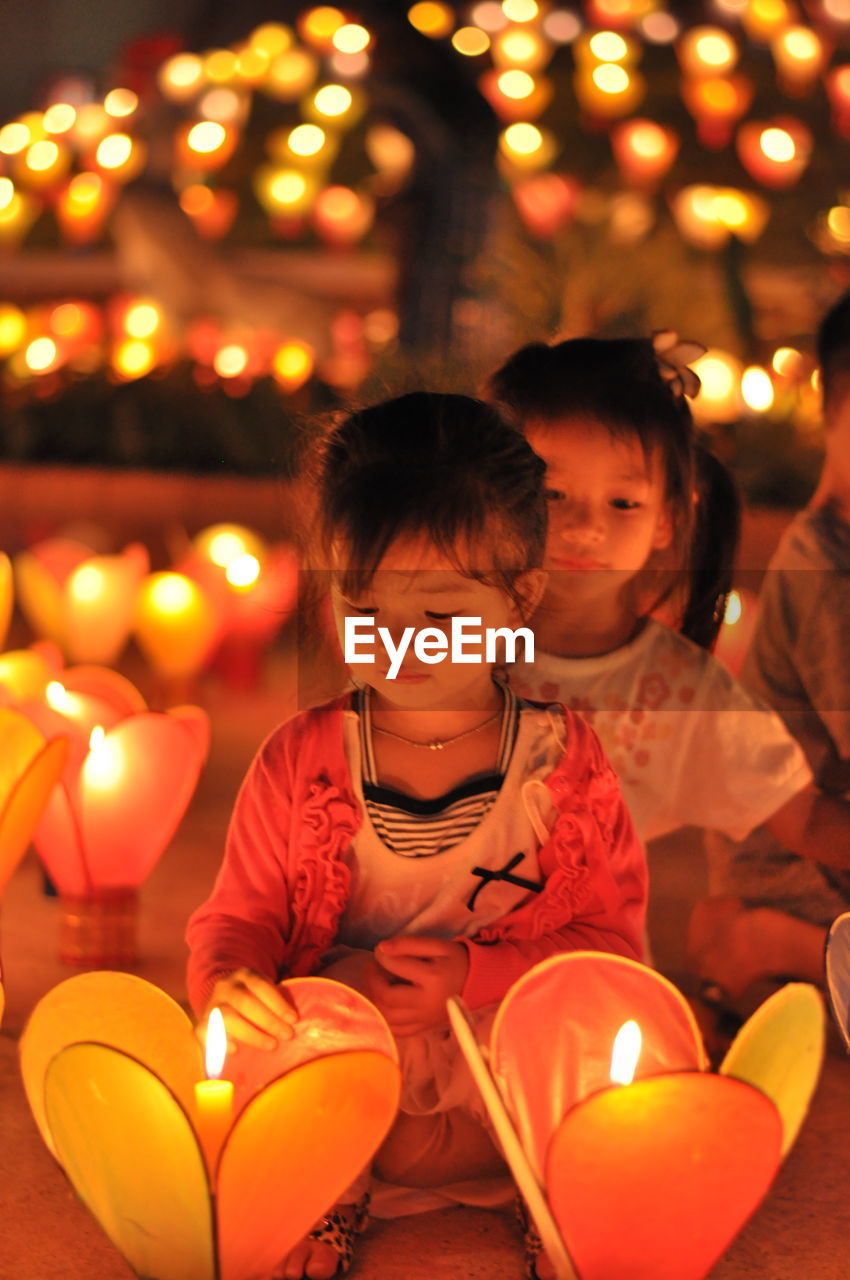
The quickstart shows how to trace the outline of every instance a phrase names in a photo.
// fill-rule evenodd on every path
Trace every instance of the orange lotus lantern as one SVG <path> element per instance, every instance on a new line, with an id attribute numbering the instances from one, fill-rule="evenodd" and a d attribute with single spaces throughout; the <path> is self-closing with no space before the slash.
<path id="1" fill-rule="evenodd" d="M 791 25 L 775 35 L 770 45 L 777 70 L 780 87 L 791 96 L 802 96 L 810 92 L 815 86 L 827 60 L 829 52 L 820 36 L 807 25 Z"/>
<path id="2" fill-rule="evenodd" d="M 263 1053 L 243 1045 L 223 1065 L 224 1080 L 232 1085 L 232 1122 L 216 1117 L 217 1139 L 212 1141 L 210 1112 L 203 1101 L 201 1053 L 189 1019 L 168 995 L 138 978 L 120 973 L 98 972 L 74 977 L 52 990 L 36 1007 L 20 1040 L 21 1067 L 29 1104 L 42 1137 L 76 1191 L 136 1275 L 152 1280 L 245 1280 L 270 1274 L 369 1162 L 394 1121 L 401 1081 L 393 1037 L 376 1008 L 354 990 L 323 978 L 299 978 L 281 985 L 299 1015 L 292 1038 Z"/>
<path id="3" fill-rule="evenodd" d="M 737 138 L 737 150 L 742 163 L 751 175 L 764 185 L 776 189 L 783 189 L 797 182 L 807 167 L 811 155 L 813 142 L 811 133 L 801 121 L 790 117 L 781 117 L 769 122 L 747 121 L 739 130 Z"/>
<path id="4" fill-rule="evenodd" d="M 198 183 L 184 188 L 180 195 L 179 202 L 182 210 L 191 220 L 197 232 L 205 239 L 216 240 L 227 234 L 233 224 L 239 208 L 239 198 L 235 191 L 224 188 L 214 188 Z"/>
<path id="5" fill-rule="evenodd" d="M 95 555 L 83 544 L 67 538 L 52 538 L 15 557 L 15 573 L 20 607 L 36 635 L 56 642 L 70 661 L 106 664 L 116 661 L 127 642 L 133 621 L 139 589 L 148 568 L 147 550 L 140 544 L 130 544 L 118 555 Z"/>
<path id="6" fill-rule="evenodd" d="M 480 90 L 498 116 L 506 122 L 537 119 L 546 109 L 552 99 L 554 88 L 552 81 L 542 75 L 535 76 L 520 67 L 508 67 L 503 69 L 493 68 L 485 72 L 478 80 Z"/>
<path id="7" fill-rule="evenodd" d="M 243 688 L 254 687 L 258 684 L 263 654 L 281 627 L 292 615 L 297 599 L 299 562 L 295 552 L 284 544 L 270 548 L 254 531 L 235 524 L 218 524 L 201 531 L 192 541 L 188 554 L 178 562 L 178 570 L 197 583 L 216 614 L 217 647 L 210 655 L 211 662 L 232 686 Z"/>
<path id="8" fill-rule="evenodd" d="M 734 127 L 748 110 L 754 95 L 754 84 L 743 74 L 735 73 L 728 76 L 711 76 L 687 78 L 683 81 L 681 89 L 683 101 L 696 123 L 699 140 L 707 147 L 715 149 L 726 146 L 731 139 Z"/>
<path id="9" fill-rule="evenodd" d="M 493 1022 L 487 1061 L 479 1048 L 475 1027 L 482 1015 L 468 1014 L 456 998 L 449 1003 L 451 1021 L 513 1172 L 559 1280 L 702 1280 L 765 1196 L 804 1119 L 819 1076 L 824 1050 L 824 1004 L 814 987 L 790 984 L 768 1000 L 738 1034 L 717 1075 L 708 1072 L 701 1038 L 686 1000 L 664 978 L 642 965 L 610 954 L 575 952 L 545 961 L 511 987 Z M 612 1206 L 616 1206 L 616 1230 L 612 1230 Z"/>
<path id="10" fill-rule="evenodd" d="M 238 140 L 238 130 L 231 126 L 227 126 L 217 121 L 204 120 L 194 123 L 188 122 L 178 130 L 175 142 L 176 156 L 178 163 L 186 168 L 204 171 L 211 171 L 222 167 L 232 156 Z"/>
<path id="11" fill-rule="evenodd" d="M 321 238 L 331 246 L 344 247 L 357 243 L 368 231 L 374 217 L 374 204 L 366 194 L 343 186 L 335 185 L 324 188 L 317 197 L 311 213 L 312 222 Z"/>
<path id="12" fill-rule="evenodd" d="M 687 31 L 678 41 L 676 51 L 683 71 L 687 76 L 704 77 L 716 77 L 732 71 L 739 60 L 740 52 L 734 39 L 722 28 L 710 26 L 696 26 Z"/>
<path id="13" fill-rule="evenodd" d="M 72 740 L 62 780 L 51 796 L 35 834 L 35 846 L 63 901 L 64 916 L 60 950 L 63 961 L 73 964 L 129 963 L 135 956 L 134 924 L 137 892 L 173 836 L 193 794 L 208 747 L 209 726 L 205 713 L 196 707 L 177 707 L 166 713 L 150 712 L 132 683 L 108 668 L 86 666 L 68 669 L 48 685 L 42 702 L 23 703 L 21 709 L 45 735 L 60 730 Z"/>
<path id="14" fill-rule="evenodd" d="M 636 185 L 650 186 L 657 182 L 668 172 L 676 157 L 679 147 L 679 139 L 674 130 L 648 119 L 635 118 L 615 126 L 611 134 L 611 144 L 615 159 L 626 180 Z"/>
<path id="15" fill-rule="evenodd" d="M 0 897 L 28 846 L 48 799 L 64 769 L 68 754 L 68 737 L 61 733 L 47 737 L 23 713 L 8 707 L 0 707 L 0 736 L 4 745 L 0 757 Z"/>

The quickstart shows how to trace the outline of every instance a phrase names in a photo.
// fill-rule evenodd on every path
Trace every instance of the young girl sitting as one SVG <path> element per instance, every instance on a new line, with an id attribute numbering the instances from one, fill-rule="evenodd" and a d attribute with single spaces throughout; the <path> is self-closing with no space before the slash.
<path id="1" fill-rule="evenodd" d="M 492 1203 L 510 1197 L 501 1160 L 484 1125 L 482 1109 L 446 1022 L 446 999 L 460 993 L 486 1036 L 496 1005 L 516 978 L 551 953 L 589 947 L 639 958 L 645 896 L 644 860 L 614 776 L 591 729 L 571 711 L 529 705 L 493 678 L 494 659 L 426 662 L 409 647 L 397 672 L 379 647 L 374 660 L 349 663 L 354 689 L 336 701 L 302 712 L 272 733 L 253 762 L 236 803 L 223 864 L 210 899 L 189 921 L 189 994 L 199 1015 L 219 1005 L 232 1038 L 272 1046 L 293 1015 L 274 983 L 287 976 L 321 973 L 359 989 L 381 1009 L 396 1037 L 404 1081 L 400 1113 L 373 1166 L 381 1183 L 412 1190 L 402 1210 L 461 1201 Z M 366 636 L 371 625 L 387 628 L 396 646 L 406 628 L 427 629 L 432 655 L 447 639 L 454 617 L 481 619 L 481 628 L 518 628 L 541 594 L 546 512 L 542 464 L 519 434 L 482 403 L 460 396 L 416 393 L 355 413 L 334 430 L 326 444 L 319 482 L 320 536 L 339 632 L 352 617 Z M 329 1277 L 346 1271 L 352 1242 L 366 1218 L 368 1172 L 281 1266 L 279 1277 Z"/>
<path id="2" fill-rule="evenodd" d="M 547 588 L 534 620 L 537 646 L 534 664 L 519 664 L 511 680 L 521 692 L 579 710 L 594 727 L 614 767 L 639 834 L 647 841 L 687 824 L 718 830 L 737 840 L 764 822 L 785 846 L 802 857 L 844 868 L 850 866 L 850 842 L 837 836 L 850 830 L 850 805 L 815 789 L 805 756 L 777 714 L 746 693 L 706 649 L 651 616 L 679 572 L 687 585 L 684 617 L 704 620 L 693 636 L 710 644 L 712 628 L 704 626 L 718 592 L 716 565 L 729 541 L 720 516 L 710 528 L 694 499 L 698 488 L 693 425 L 684 392 L 696 393 L 699 384 L 665 334 L 660 355 L 649 340 L 574 339 L 551 346 L 536 344 L 517 351 L 492 378 L 492 398 L 520 422 L 530 443 L 546 462 L 550 513 L 545 565 L 549 572 Z M 698 543 L 706 559 L 693 558 Z"/>

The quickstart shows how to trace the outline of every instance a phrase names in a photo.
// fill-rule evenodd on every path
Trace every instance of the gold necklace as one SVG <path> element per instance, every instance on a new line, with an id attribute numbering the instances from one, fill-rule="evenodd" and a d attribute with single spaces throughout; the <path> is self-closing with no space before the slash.
<path id="1" fill-rule="evenodd" d="M 392 731 L 371 724 L 372 733 L 379 733 L 396 739 L 410 746 L 428 749 L 433 751 L 440 750 L 484 729 L 492 723 L 502 715 L 502 709 L 499 709 L 481 724 L 447 739 L 424 742 L 410 739 Z"/>

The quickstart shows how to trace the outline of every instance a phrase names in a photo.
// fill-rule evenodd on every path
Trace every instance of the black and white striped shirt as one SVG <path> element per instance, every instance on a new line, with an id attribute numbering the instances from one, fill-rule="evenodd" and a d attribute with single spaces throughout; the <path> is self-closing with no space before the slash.
<path id="1" fill-rule="evenodd" d="M 470 779 L 440 796 L 427 799 L 411 796 L 378 783 L 373 746 L 369 687 L 356 692 L 354 704 L 359 714 L 360 743 L 363 774 L 363 794 L 368 815 L 381 841 L 396 854 L 412 858 L 428 857 L 450 849 L 467 837 L 481 822 L 496 799 L 512 754 L 519 719 L 519 707 L 516 695 L 506 687 L 501 686 L 504 700 L 499 748 L 495 772 Z"/>

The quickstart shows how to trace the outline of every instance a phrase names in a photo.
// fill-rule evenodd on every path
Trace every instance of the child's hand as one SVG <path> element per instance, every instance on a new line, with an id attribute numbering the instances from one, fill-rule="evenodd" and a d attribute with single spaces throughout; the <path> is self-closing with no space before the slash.
<path id="1" fill-rule="evenodd" d="M 244 967 L 217 980 L 206 1008 L 205 1017 L 213 1007 L 220 1007 L 228 1037 L 234 1041 L 268 1050 L 275 1049 L 280 1041 L 290 1039 L 293 1034 L 293 1025 L 297 1020 L 297 1012 L 289 999 L 277 986 L 264 977 Z"/>
<path id="2" fill-rule="evenodd" d="M 452 995 L 461 994 L 470 965 L 467 950 L 461 943 L 428 937 L 400 935 L 377 944 L 375 954 L 380 966 L 378 973 L 371 976 L 371 998 L 384 1015 L 395 1035 L 400 1036 L 415 1034 L 446 1022 L 446 1001 Z"/>

